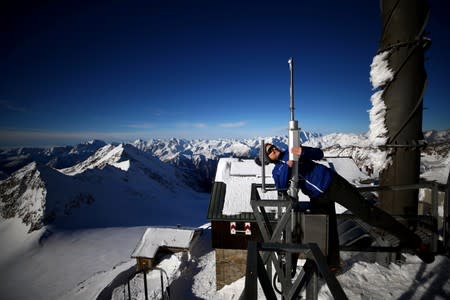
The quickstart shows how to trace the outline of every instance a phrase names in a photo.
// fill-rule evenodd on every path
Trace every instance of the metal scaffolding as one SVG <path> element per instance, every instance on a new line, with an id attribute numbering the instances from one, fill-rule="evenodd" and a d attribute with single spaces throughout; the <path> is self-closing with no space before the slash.
<path id="1" fill-rule="evenodd" d="M 258 190 L 262 188 L 262 184 L 252 184 L 251 191 L 251 205 L 263 239 L 264 243 L 249 242 L 248 247 L 247 267 L 245 288 L 240 299 L 257 299 L 257 287 L 256 280 L 259 280 L 267 299 L 276 299 L 276 292 L 282 295 L 282 299 L 298 299 L 300 292 L 305 291 L 307 299 L 318 299 L 318 279 L 319 273 L 325 281 L 335 299 L 348 299 L 335 277 L 329 270 L 323 252 L 316 243 L 303 243 L 298 233 L 304 229 L 296 227 L 301 223 L 292 208 L 294 203 L 299 201 L 290 198 L 286 193 L 282 193 L 279 199 L 261 200 Z M 305 260 L 300 272 L 296 272 L 297 266 L 297 259 L 293 259 L 294 256 Z M 276 213 L 267 211 L 267 207 L 276 208 Z M 273 185 L 267 185 L 266 189 L 274 189 Z M 327 227 L 325 222 L 323 228 L 325 232 Z M 272 275 L 272 268 L 276 270 Z M 325 215 L 324 220 L 328 220 Z"/>

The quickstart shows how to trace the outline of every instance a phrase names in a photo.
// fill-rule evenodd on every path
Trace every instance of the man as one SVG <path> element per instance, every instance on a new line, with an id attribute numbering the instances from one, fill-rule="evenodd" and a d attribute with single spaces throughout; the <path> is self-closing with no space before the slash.
<path id="1" fill-rule="evenodd" d="M 302 146 L 290 148 L 292 154 L 299 155 L 298 176 L 299 180 L 298 186 L 304 194 L 310 197 L 311 210 L 326 212 L 329 216 L 329 252 L 327 260 L 331 271 L 338 271 L 340 267 L 339 242 L 337 228 L 335 202 L 341 204 L 362 220 L 374 226 L 384 229 L 397 237 L 400 241 L 400 246 L 407 246 L 415 251 L 416 255 L 426 263 L 434 262 L 434 255 L 429 251 L 429 247 L 423 243 L 419 237 L 402 224 L 395 220 L 391 215 L 369 203 L 358 191 L 354 186 L 333 170 L 314 161 L 323 159 L 324 155 L 321 149 Z M 266 162 L 275 164 L 272 173 L 276 188 L 280 190 L 286 190 L 289 186 L 289 180 L 291 176 L 291 169 L 294 162 L 290 160 L 288 151 L 282 151 L 274 145 L 267 143 L 260 150 L 264 156 Z M 258 158 L 254 161 L 258 163 Z"/>

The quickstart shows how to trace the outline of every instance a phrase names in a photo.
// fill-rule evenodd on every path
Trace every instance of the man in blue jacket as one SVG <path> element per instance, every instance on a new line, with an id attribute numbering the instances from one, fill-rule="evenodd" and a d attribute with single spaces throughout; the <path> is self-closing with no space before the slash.
<path id="1" fill-rule="evenodd" d="M 388 213 L 374 206 L 363 197 L 353 185 L 333 170 L 314 161 L 323 159 L 324 155 L 322 149 L 300 146 L 291 148 L 291 153 L 299 156 L 298 176 L 299 180 L 298 186 L 304 194 L 310 197 L 310 207 L 312 211 L 320 211 L 329 215 L 329 248 L 328 263 L 331 271 L 338 271 L 340 267 L 339 243 L 335 207 L 335 201 L 348 209 L 354 214 L 369 224 L 383 229 L 398 237 L 402 246 L 408 246 L 426 263 L 434 262 L 434 255 L 429 251 L 429 247 L 423 243 L 419 237 L 402 224 L 397 221 Z M 288 151 L 283 151 L 271 144 L 266 144 L 260 149 L 265 157 L 266 162 L 275 164 L 272 173 L 277 190 L 288 190 L 291 170 L 294 162 L 290 160 Z"/>

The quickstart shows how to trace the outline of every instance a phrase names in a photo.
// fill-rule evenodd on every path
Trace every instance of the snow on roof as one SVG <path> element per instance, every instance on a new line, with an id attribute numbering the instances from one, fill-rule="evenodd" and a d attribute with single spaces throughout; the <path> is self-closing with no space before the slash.
<path id="1" fill-rule="evenodd" d="M 236 158 L 221 158 L 218 163 L 215 180 L 217 182 L 222 182 L 226 183 L 230 178 L 231 176 L 244 177 L 250 177 L 259 178 L 259 182 L 261 182 L 262 173 L 261 171 L 261 167 L 256 164 L 253 160 L 244 160 Z M 271 173 L 274 165 L 268 165 L 265 170 L 265 175 L 267 181 L 272 178 Z"/>
<path id="2" fill-rule="evenodd" d="M 223 215 L 237 215 L 244 212 L 253 212 L 250 202 L 251 188 L 252 183 L 262 183 L 262 176 L 261 167 L 256 164 L 253 160 L 242 160 L 235 158 L 221 158 L 219 161 L 215 181 L 218 182 L 224 182 L 226 185 L 226 190 L 224 202 L 224 206 L 222 212 Z M 266 166 L 265 172 L 266 184 L 274 184 L 272 176 L 272 170 L 274 165 L 272 164 Z M 262 199 L 277 199 L 277 194 L 274 190 L 266 193 L 259 192 Z"/>
<path id="3" fill-rule="evenodd" d="M 242 160 L 235 158 L 221 158 L 218 164 L 215 181 L 226 183 L 226 190 L 222 215 L 237 215 L 241 213 L 253 212 L 250 202 L 251 194 L 251 187 L 252 183 L 262 183 L 261 167 L 257 165 L 253 160 Z M 354 161 L 350 158 L 330 158 L 326 161 L 319 162 L 329 167 L 333 167 L 338 173 L 349 181 L 354 182 L 367 177 L 359 170 Z M 265 170 L 266 184 L 274 184 L 272 176 L 273 164 L 269 164 Z M 268 191 L 264 194 L 260 189 L 259 194 L 262 199 L 278 199 L 277 191 Z M 309 198 L 299 190 L 299 201 L 309 201 Z"/>
<path id="4" fill-rule="evenodd" d="M 149 258 L 153 258 L 161 246 L 172 248 L 184 248 L 188 249 L 193 238 L 195 230 L 191 229 L 175 228 L 163 228 L 151 227 L 147 228 L 139 243 L 137 245 L 131 256 L 132 258 L 141 257 Z"/>
<path id="5" fill-rule="evenodd" d="M 256 177 L 254 176 L 261 178 L 262 176 L 262 170 L 260 166 L 256 164 L 253 160 L 237 160 L 239 161 L 234 161 L 231 163 L 230 170 L 230 175 L 233 176 L 247 176 Z M 266 166 L 265 177 L 271 178 L 272 177 L 271 173 L 273 168 L 273 164 Z"/>
<path id="6" fill-rule="evenodd" d="M 370 178 L 362 172 L 358 167 L 352 158 L 348 157 L 331 157 L 327 158 L 328 164 L 334 168 L 341 176 L 345 178 L 350 182 L 356 185 L 360 180 Z"/>

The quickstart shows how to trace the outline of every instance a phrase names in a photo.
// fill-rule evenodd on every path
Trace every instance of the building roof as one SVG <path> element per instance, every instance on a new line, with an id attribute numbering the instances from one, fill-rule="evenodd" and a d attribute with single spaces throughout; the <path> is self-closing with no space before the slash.
<path id="1" fill-rule="evenodd" d="M 209 206 L 207 218 L 213 221 L 217 220 L 238 221 L 256 221 L 255 216 L 254 218 L 253 212 L 244 212 L 239 214 L 231 215 L 225 215 L 222 213 L 224 204 L 226 191 L 227 187 L 225 183 L 221 182 L 215 182 L 212 189 L 211 198 Z"/>
<path id="2" fill-rule="evenodd" d="M 148 258 L 154 258 L 157 252 L 160 247 L 175 248 L 180 248 L 189 249 L 191 243 L 197 230 L 193 229 L 175 228 L 165 228 L 151 227 L 147 228 L 141 239 L 134 250 L 131 256 L 133 258 L 141 257 Z"/>
<path id="3" fill-rule="evenodd" d="M 208 213 L 208 220 L 255 220 L 250 202 L 251 194 L 251 187 L 253 183 L 262 183 L 262 170 L 253 160 L 249 159 L 244 160 L 236 158 L 220 158 L 218 165 L 215 180 L 213 187 Z M 368 177 L 360 171 L 353 160 L 348 157 L 331 157 L 321 163 L 336 170 L 342 176 L 351 182 L 354 183 L 361 179 Z M 271 164 L 265 167 L 265 183 L 273 185 L 272 171 L 274 165 Z M 271 191 L 264 193 L 259 189 L 259 194 L 262 199 L 277 199 L 277 191 Z M 309 201 L 309 198 L 299 191 L 299 201 Z"/>
<path id="4" fill-rule="evenodd" d="M 328 166 L 332 168 L 349 182 L 355 185 L 359 185 L 362 180 L 370 178 L 360 170 L 353 159 L 350 157 L 327 157 L 326 159 Z"/>
<path id="5" fill-rule="evenodd" d="M 253 160 L 248 159 L 244 160 L 236 158 L 220 158 L 216 173 L 215 181 L 211 195 L 210 205 L 208 211 L 208 220 L 234 220 L 251 221 L 255 220 L 250 202 L 251 192 L 251 185 L 254 183 L 262 183 L 262 172 L 261 167 L 257 165 Z M 265 180 L 267 184 L 273 184 L 272 174 L 273 165 L 267 165 L 265 171 Z M 276 199 L 277 195 L 275 191 L 260 193 L 262 199 Z"/>

